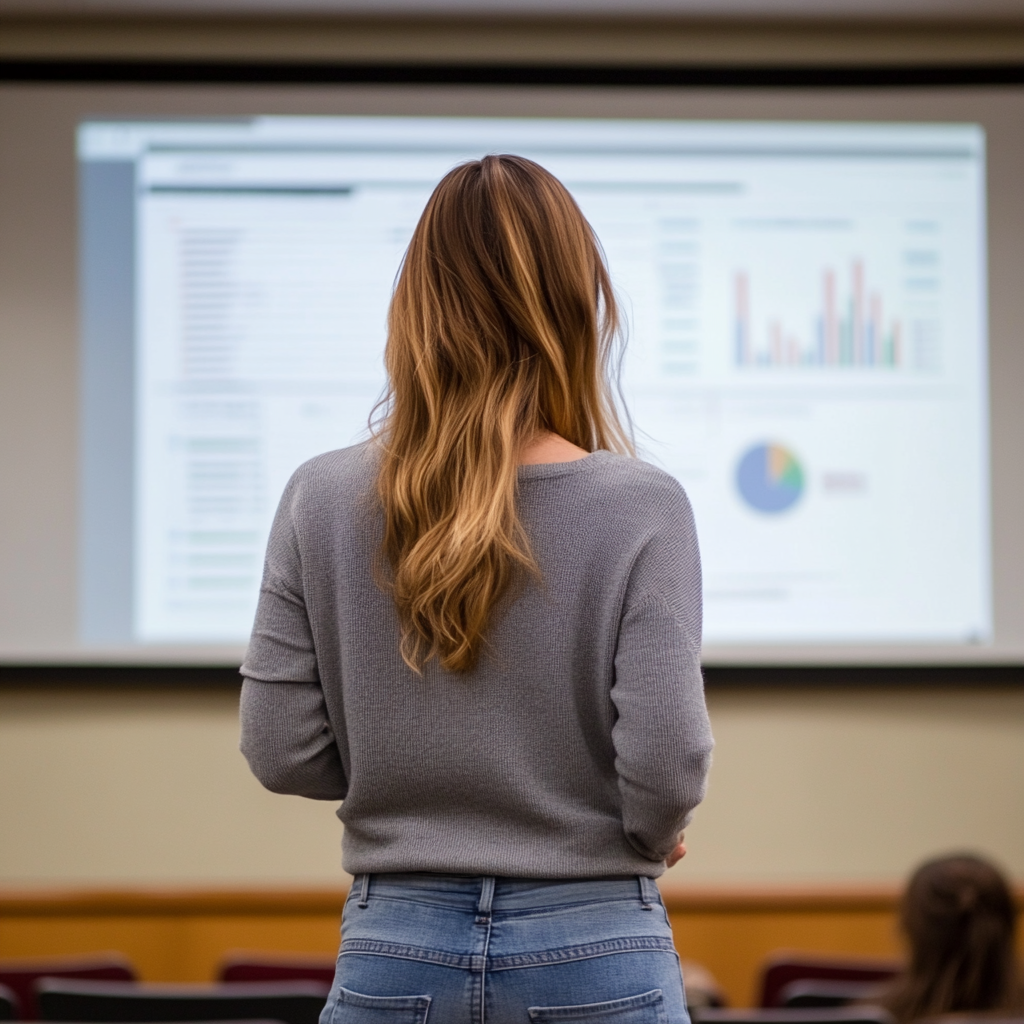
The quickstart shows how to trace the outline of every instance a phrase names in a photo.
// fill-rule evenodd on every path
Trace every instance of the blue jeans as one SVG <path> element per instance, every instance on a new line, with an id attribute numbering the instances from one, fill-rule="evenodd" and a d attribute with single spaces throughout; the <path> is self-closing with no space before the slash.
<path id="1" fill-rule="evenodd" d="M 674 949 L 668 918 L 655 883 L 648 878 L 578 881 L 555 881 L 425 874 L 358 875 L 345 907 L 336 976 L 319 1024 L 520 1024 L 581 1021 L 621 1024 L 689 1024 L 678 957 Z"/>

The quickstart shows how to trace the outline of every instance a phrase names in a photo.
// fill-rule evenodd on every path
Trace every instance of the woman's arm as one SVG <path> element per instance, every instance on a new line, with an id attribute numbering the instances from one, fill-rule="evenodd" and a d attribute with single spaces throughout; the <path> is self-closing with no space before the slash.
<path id="1" fill-rule="evenodd" d="M 268 789 L 274 792 L 325 800 L 343 800 L 347 792 L 347 780 L 327 714 L 322 690 L 319 683 L 263 682 L 246 677 L 243 684 L 241 700 L 241 750 L 255 776 Z"/>
<path id="2" fill-rule="evenodd" d="M 626 838 L 638 853 L 656 862 L 673 854 L 681 832 L 705 794 L 713 742 L 705 704 L 700 662 L 702 611 L 700 562 L 693 516 L 683 490 L 673 483 L 658 499 L 658 527 L 637 557 L 628 584 L 615 657 L 615 681 L 610 695 L 619 715 L 612 732 Z"/>
<path id="3" fill-rule="evenodd" d="M 292 514 L 302 495 L 302 469 L 288 483 L 272 525 L 255 623 L 241 674 L 244 678 L 241 699 L 241 749 L 257 779 L 271 791 L 318 799 L 341 800 L 347 793 L 347 781 L 320 684 L 315 642 L 305 603 L 301 554 Z"/>

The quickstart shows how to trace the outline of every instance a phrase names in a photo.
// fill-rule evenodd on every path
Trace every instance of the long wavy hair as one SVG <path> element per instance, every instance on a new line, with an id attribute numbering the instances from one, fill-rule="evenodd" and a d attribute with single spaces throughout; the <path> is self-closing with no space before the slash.
<path id="1" fill-rule="evenodd" d="M 965 854 L 934 859 L 920 866 L 910 880 L 901 908 L 901 924 L 911 950 L 907 970 L 896 980 L 882 1001 L 900 1023 L 947 1014 L 989 1011 L 1019 1012 L 1022 1007 L 1015 952 L 1016 905 L 1008 884 L 996 867 L 976 856 Z"/>
<path id="2" fill-rule="evenodd" d="M 608 373 L 620 321 L 599 242 L 567 189 L 540 165 L 519 156 L 497 155 L 460 165 L 442 179 L 427 203 L 404 258 L 390 305 L 385 363 L 389 382 L 374 428 L 380 451 L 377 491 L 383 508 L 384 585 L 390 590 L 401 620 L 401 657 L 418 673 L 432 657 L 452 673 L 474 669 L 496 606 L 517 579 L 540 573 L 516 509 L 517 468 L 524 445 L 547 430 L 590 452 L 600 449 L 633 454 L 631 437 L 618 414 Z"/>

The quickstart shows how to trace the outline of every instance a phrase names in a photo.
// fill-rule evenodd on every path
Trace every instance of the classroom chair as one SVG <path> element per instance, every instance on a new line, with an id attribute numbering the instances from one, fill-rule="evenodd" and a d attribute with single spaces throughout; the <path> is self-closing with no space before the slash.
<path id="1" fill-rule="evenodd" d="M 39 980 L 45 977 L 114 982 L 131 982 L 136 980 L 136 972 L 130 961 L 120 954 L 111 952 L 75 957 L 0 960 L 0 985 L 5 986 L 14 993 L 19 1014 L 18 1019 L 22 1021 L 33 1021 L 38 1019 L 38 1009 L 35 996 L 34 987 Z"/>
<path id="2" fill-rule="evenodd" d="M 217 985 L 138 985 L 53 979 L 43 979 L 37 989 L 41 1020 L 47 1021 L 102 1022 L 108 1024 L 131 1022 L 192 1022 L 271 1020 L 287 1024 L 317 1024 L 329 991 L 329 986 L 307 981 Z"/>

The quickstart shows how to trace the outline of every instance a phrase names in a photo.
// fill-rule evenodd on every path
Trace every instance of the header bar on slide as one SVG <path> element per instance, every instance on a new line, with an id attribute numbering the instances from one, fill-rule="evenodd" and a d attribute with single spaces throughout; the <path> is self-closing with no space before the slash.
<path id="1" fill-rule="evenodd" d="M 264 117 L 247 120 L 176 122 L 86 122 L 78 131 L 78 155 L 81 160 L 132 160 L 147 152 L 330 152 L 387 151 L 446 152 L 452 150 L 501 148 L 503 152 L 518 145 L 555 153 L 715 156 L 740 157 L 863 157 L 903 159 L 969 159 L 984 155 L 984 129 L 974 124 L 918 124 L 783 122 L 742 122 L 584 119 L 347 117 L 291 118 Z"/>

